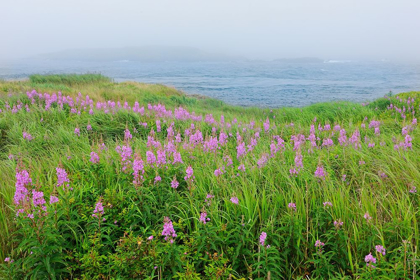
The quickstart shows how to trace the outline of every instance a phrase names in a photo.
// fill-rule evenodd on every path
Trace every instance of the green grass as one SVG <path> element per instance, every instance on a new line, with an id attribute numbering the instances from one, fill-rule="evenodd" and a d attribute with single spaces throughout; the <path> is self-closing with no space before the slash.
<path id="1" fill-rule="evenodd" d="M 101 83 L 111 82 L 111 79 L 100 74 L 84 74 L 80 75 L 76 74 L 72 74 L 50 75 L 41 75 L 35 74 L 29 76 L 30 83 L 35 84 L 50 84 L 59 85 L 61 84 L 69 86 L 84 85 L 88 84 Z"/>
<path id="2" fill-rule="evenodd" d="M 396 111 L 386 109 L 391 104 L 409 107 L 395 97 L 378 99 L 366 106 L 350 102 L 321 103 L 301 108 L 260 109 L 235 107 L 213 99 L 189 96 L 173 88 L 131 82 L 115 83 L 106 78 L 84 78 L 72 75 L 53 77 L 48 76 L 19 82 L 0 81 L 0 176 L 0 262 L 10 255 L 16 261 L 12 264 L 4 263 L 0 272 L 3 278 L 18 279 L 26 277 L 37 279 L 71 278 L 76 279 L 170 279 L 175 276 L 181 279 L 266 279 L 305 279 L 415 279 L 415 265 L 419 266 L 419 195 L 408 192 L 414 185 L 419 189 L 420 167 L 420 134 L 417 125 L 411 125 L 412 150 L 395 150 L 394 145 L 404 140 L 401 129 L 410 125 L 414 117 L 418 118 L 420 91 L 397 95 L 405 100 L 413 96 L 415 113 L 403 119 Z M 185 132 L 192 124 L 201 131 L 205 141 L 211 138 L 213 125 L 203 121 L 180 120 L 123 110 L 107 114 L 103 112 L 72 114 L 67 104 L 62 111 L 55 103 L 47 112 L 44 102 L 36 101 L 27 113 L 25 108 L 15 113 L 3 108 L 7 105 L 32 104 L 25 93 L 34 89 L 38 92 L 57 92 L 77 98 L 79 92 L 97 101 L 115 100 L 132 105 L 137 101 L 143 106 L 160 103 L 172 110 L 180 106 L 199 115 L 212 114 L 218 123 L 222 115 L 233 126 L 222 129 L 232 134 L 227 143 L 215 152 L 205 152 L 201 143 L 195 149 L 184 146 Z M 127 144 L 146 161 L 146 151 L 159 149 L 146 146 L 152 130 L 157 131 L 156 119 L 161 120 L 162 132 L 155 134 L 155 140 L 167 145 L 167 129 L 173 121 L 175 136 L 179 131 L 184 142 L 175 144 L 184 162 L 160 168 L 146 166 L 143 185 L 134 187 L 132 171 L 124 172 L 116 147 Z M 29 219 L 15 218 L 14 194 L 16 168 L 29 170 L 35 188 L 43 191 L 48 199 L 51 193 L 59 197 L 60 203 L 48 206 L 48 217 L 36 217 L 37 224 L 31 224 Z M 315 124 L 318 147 L 326 137 L 334 141 L 332 148 L 311 148 L 308 140 L 300 147 L 304 166 L 297 177 L 291 176 L 289 171 L 295 164 L 292 135 L 304 134 L 307 139 L 311 124 Z M 338 145 L 339 131 L 318 131 L 318 124 L 338 125 L 346 129 L 348 139 L 357 128 L 361 134 L 361 149 Z M 262 155 L 269 152 L 275 134 L 285 140 L 284 147 L 261 168 L 256 167 Z M 236 159 L 237 132 L 247 146 L 261 128 L 257 146 L 243 158 Z M 172 245 L 161 237 L 164 216 L 169 216 L 178 235 Z M 56 167 L 62 166 L 69 175 L 72 192 L 57 188 Z M 106 220 L 101 223 L 91 215 L 99 198 L 103 202 Z M 377 258 L 376 269 L 369 269 L 363 259 L 370 253 Z M 322 164 L 328 174 L 325 181 L 314 177 L 315 169 Z M 188 165 L 194 169 L 195 182 L 185 182 L 184 177 Z M 266 232 L 269 249 L 258 245 L 261 231 Z M 381 121 L 379 136 L 368 125 L 373 120 Z M 383 245 L 387 251 L 385 258 L 375 253 L 375 245 Z M 100 164 L 89 163 L 92 150 L 100 155 Z M 198 221 L 203 210 L 211 220 L 205 225 Z M 316 239 L 326 244 L 320 254 L 314 246 Z M 176 190 L 169 187 L 175 175 L 180 184 Z M 133 139 L 124 142 L 125 128 L 131 131 Z M 215 177 L 214 171 L 224 165 L 226 173 Z M 268 118 L 271 124 L 269 132 L 264 132 L 263 123 Z M 23 139 L 22 132 L 28 132 L 35 138 L 30 141 Z M 209 206 L 204 200 L 209 193 L 215 196 Z M 228 166 L 224 157 L 230 155 L 234 165 Z M 336 230 L 333 221 L 343 221 L 343 226 Z M 296 203 L 296 213 L 287 207 L 290 202 Z M 240 203 L 236 205 L 229 200 L 235 195 Z M 324 201 L 330 201 L 334 207 L 324 208 Z M 238 171 L 239 164 L 245 164 L 245 173 Z M 162 178 L 162 183 L 154 184 L 157 174 Z M 81 136 L 74 134 L 75 127 L 80 127 Z M 366 211 L 372 218 L 371 222 L 364 219 Z M 107 150 L 100 150 L 101 142 L 108 146 Z M 368 142 L 375 142 L 375 147 L 369 149 Z M 216 125 L 218 137 L 222 128 Z M 19 158 L 10 161 L 9 154 Z M 92 131 L 85 129 L 90 123 Z M 146 240 L 153 234 L 154 240 Z"/>

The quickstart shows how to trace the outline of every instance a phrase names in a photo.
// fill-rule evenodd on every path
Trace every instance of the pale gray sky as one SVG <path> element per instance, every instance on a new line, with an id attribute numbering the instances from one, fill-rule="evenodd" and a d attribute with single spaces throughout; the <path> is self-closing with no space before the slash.
<path id="1" fill-rule="evenodd" d="M 420 0 L 228 0 L 46 0 L 0 0 L 0 59 L 18 58 L 36 54 L 77 48 L 117 47 L 151 45 L 168 45 L 197 47 L 206 50 L 242 55 L 251 58 L 264 59 L 311 56 L 329 59 L 362 59 L 366 58 L 379 59 L 420 59 Z"/>

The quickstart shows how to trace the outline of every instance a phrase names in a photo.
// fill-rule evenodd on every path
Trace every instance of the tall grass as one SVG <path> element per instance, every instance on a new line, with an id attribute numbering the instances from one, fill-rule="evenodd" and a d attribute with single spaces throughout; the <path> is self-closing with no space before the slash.
<path id="1" fill-rule="evenodd" d="M 29 76 L 29 81 L 33 84 L 61 84 L 69 86 L 82 85 L 86 84 L 101 83 L 111 82 L 111 79 L 100 74 L 69 74 L 43 75 L 35 74 Z"/>
<path id="2" fill-rule="evenodd" d="M 212 114 L 216 122 L 185 120 L 169 117 L 158 117 L 159 112 L 146 110 L 144 114 L 121 108 L 107 113 L 97 108 L 92 115 L 81 105 L 74 105 L 75 113 L 67 103 L 62 109 L 55 104 L 45 111 L 45 101 L 36 99 L 34 103 L 22 92 L 29 91 L 34 82 L 1 83 L 4 93 L 0 100 L 0 200 L 0 223 L 1 261 L 10 256 L 15 263 L 4 262 L 2 272 L 5 277 L 110 279 L 114 278 L 163 279 L 265 279 L 322 279 L 335 278 L 416 279 L 419 254 L 419 194 L 409 190 L 418 185 L 420 176 L 419 131 L 413 120 L 419 116 L 419 93 L 413 92 L 390 98 L 382 98 L 364 106 L 350 102 L 324 103 L 301 108 L 283 108 L 272 110 L 234 107 L 215 100 L 189 97 L 171 88 L 129 82 L 118 84 L 103 80 L 87 84 L 67 85 L 66 93 L 76 99 L 79 91 L 99 100 L 127 101 L 131 107 L 137 99 L 141 105 L 163 103 L 171 109 L 181 106 L 198 114 Z M 28 218 L 16 218 L 16 207 L 13 202 L 16 168 L 29 170 L 35 189 L 42 190 L 47 198 L 53 193 L 59 197 L 59 203 L 48 206 L 48 216 L 34 218 L 43 224 L 41 242 L 33 236 L 33 226 Z M 182 156 L 183 164 L 165 164 L 158 168 L 147 165 L 146 151 L 162 150 L 150 146 L 149 135 L 162 144 L 162 148 L 171 141 L 167 130 L 173 121 L 174 134 L 181 133 L 183 142 L 174 144 Z M 141 185 L 133 185 L 133 170 L 125 171 L 116 147 L 128 144 L 145 162 L 144 180 Z M 361 148 L 338 144 L 339 132 L 333 129 L 335 125 L 346 128 L 348 139 L 356 129 L 360 131 Z M 295 165 L 296 150 L 292 137 L 303 133 L 306 138 L 298 149 L 303 154 L 303 167 L 296 176 L 289 172 Z M 219 136 L 221 131 L 232 134 L 225 145 L 219 144 L 215 151 L 205 151 L 204 146 L 211 136 Z M 72 191 L 57 189 L 57 166 L 63 167 L 69 175 Z M 161 236 L 165 216 L 170 218 L 178 235 L 172 244 Z M 270 145 L 276 135 L 284 139 L 284 146 L 261 166 L 259 162 L 264 154 L 270 154 Z M 243 157 L 237 158 L 237 145 L 243 140 L 248 146 L 257 131 L 260 135 L 256 146 Z M 394 145 L 404 141 L 403 127 L 409 127 L 413 148 L 394 149 Z M 98 201 L 103 202 L 106 221 L 100 222 L 91 215 Z M 193 148 L 187 131 L 202 131 L 204 139 Z M 390 104 L 414 108 L 414 113 L 401 114 L 389 109 Z M 312 124 L 316 126 L 317 147 L 312 148 L 307 138 Z M 367 266 L 364 257 L 370 253 L 377 258 L 375 268 Z M 315 170 L 322 165 L 327 174 L 325 180 L 314 176 Z M 194 181 L 183 180 L 188 166 L 194 169 Z M 100 161 L 97 165 L 89 161 L 91 151 L 99 153 Z M 380 134 L 369 128 L 370 121 L 380 121 Z M 23 108 L 15 113 L 11 109 L 20 102 L 29 106 L 29 113 Z M 375 245 L 386 247 L 386 257 L 376 252 Z M 322 147 L 323 139 L 333 139 L 334 146 Z M 170 188 L 174 175 L 181 185 L 176 189 Z M 259 242 L 261 231 L 268 234 L 263 247 Z M 126 128 L 133 134 L 133 139 L 123 139 Z M 199 221 L 204 211 L 210 220 L 205 224 Z M 22 137 L 23 132 L 29 132 L 33 138 L 30 142 Z M 215 170 L 224 166 L 224 173 L 216 177 Z M 326 244 L 320 248 L 314 247 L 317 239 Z M 331 130 L 318 130 L 326 124 L 331 124 Z M 269 118 L 270 127 L 266 132 L 263 124 Z M 157 120 L 161 121 L 161 132 L 157 132 Z M 238 205 L 231 202 L 231 197 L 238 197 Z M 343 222 L 343 226 L 334 226 L 334 220 Z M 42 81 L 37 91 L 50 81 Z M 323 202 L 331 202 L 333 207 L 323 206 Z M 231 156 L 232 165 L 227 163 L 226 156 Z M 101 150 L 100 143 L 106 144 L 107 150 Z M 296 211 L 287 206 L 295 202 Z M 416 99 L 407 106 L 408 97 Z M 80 136 L 74 133 L 75 128 L 80 128 Z M 154 182 L 157 175 L 161 177 L 161 182 Z M 223 124 L 221 115 L 231 126 Z M 237 170 L 241 163 L 246 171 Z M 367 212 L 371 219 L 364 217 Z"/>

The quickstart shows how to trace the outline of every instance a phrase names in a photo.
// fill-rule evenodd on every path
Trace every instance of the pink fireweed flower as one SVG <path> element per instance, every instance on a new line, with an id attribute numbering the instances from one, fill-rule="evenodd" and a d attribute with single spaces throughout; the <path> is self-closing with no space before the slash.
<path id="1" fill-rule="evenodd" d="M 241 171 L 245 172 L 245 168 L 244 164 L 242 164 L 238 166 L 238 170 Z"/>
<path id="2" fill-rule="evenodd" d="M 152 236 L 154 235 L 150 236 L 146 239 L 148 240 L 151 241 L 149 240 L 153 240 L 154 236 Z"/>
<path id="3" fill-rule="evenodd" d="M 236 148 L 237 150 L 237 159 L 238 159 L 245 155 L 246 153 L 245 143 L 243 142 L 239 144 L 238 144 Z"/>
<path id="4" fill-rule="evenodd" d="M 136 157 L 133 162 L 133 184 L 137 186 L 140 185 L 143 180 L 144 168 L 144 163 L 140 156 L 138 155 L 136 155 Z"/>
<path id="5" fill-rule="evenodd" d="M 384 257 L 386 253 L 386 252 L 385 248 L 381 245 L 376 245 L 375 248 L 378 253 L 383 255 Z"/>
<path id="6" fill-rule="evenodd" d="M 167 240 L 170 239 L 170 242 L 173 243 L 173 238 L 176 238 L 177 236 L 177 235 L 173 227 L 172 221 L 168 218 L 170 217 L 164 217 L 164 223 L 163 230 L 161 235 L 164 236 L 165 236 L 165 241 L 169 241 Z"/>
<path id="7" fill-rule="evenodd" d="M 349 139 L 349 143 L 353 144 L 354 148 L 356 149 L 361 148 L 360 137 L 360 133 L 358 129 L 357 128 Z"/>
<path id="8" fill-rule="evenodd" d="M 187 181 L 193 181 L 195 177 L 193 174 L 193 170 L 191 166 L 188 166 L 187 170 L 186 168 L 186 176 L 183 178 Z"/>
<path id="9" fill-rule="evenodd" d="M 343 182 L 346 181 L 346 174 L 343 174 L 342 176 L 342 180 Z"/>
<path id="10" fill-rule="evenodd" d="M 224 172 L 222 171 L 225 171 L 221 168 L 218 169 L 217 168 L 214 172 L 214 175 L 217 177 L 223 174 Z"/>
<path id="11" fill-rule="evenodd" d="M 93 217 L 100 218 L 100 216 L 104 214 L 104 211 L 103 206 L 101 201 L 98 201 L 96 205 L 95 204 L 95 208 L 92 215 Z"/>
<path id="12" fill-rule="evenodd" d="M 293 169 L 289 169 L 289 172 L 291 176 L 297 177 L 297 176 L 299 173 L 298 169 L 297 171 L 296 168 L 291 168 Z"/>
<path id="13" fill-rule="evenodd" d="M 156 164 L 159 166 L 161 166 L 167 163 L 166 160 L 166 151 L 162 150 L 158 150 L 157 153 L 157 157 Z"/>
<path id="14" fill-rule="evenodd" d="M 324 139 L 322 145 L 324 147 L 328 147 L 326 148 L 331 147 L 334 145 L 334 144 L 332 139 L 328 138 L 326 139 Z"/>
<path id="15" fill-rule="evenodd" d="M 57 179 L 57 185 L 58 187 L 63 186 L 63 190 L 64 189 L 64 185 L 69 186 L 69 182 L 68 176 L 65 170 L 62 168 L 57 167 L 56 169 Z M 65 184 L 66 183 L 68 184 Z"/>
<path id="16" fill-rule="evenodd" d="M 339 229 L 343 224 L 343 221 L 342 223 L 341 219 L 340 219 L 336 221 L 334 221 L 334 226 L 337 228 L 335 229 Z"/>
<path id="17" fill-rule="evenodd" d="M 90 162 L 94 164 L 99 163 L 100 159 L 97 153 L 93 151 L 90 154 Z"/>
<path id="18" fill-rule="evenodd" d="M 368 253 L 370 254 L 365 256 L 365 261 L 367 266 L 373 268 L 374 268 L 376 267 L 372 265 L 375 263 L 376 263 L 376 258 L 373 257 L 371 253 Z"/>
<path id="19" fill-rule="evenodd" d="M 264 153 L 258 161 L 257 164 L 258 168 L 260 168 L 260 169 L 264 167 L 266 164 L 268 160 L 268 154 L 266 154 Z"/>
<path id="20" fill-rule="evenodd" d="M 199 221 L 204 224 L 206 224 L 208 220 L 209 221 L 211 220 L 208 218 L 207 217 L 207 213 L 205 212 L 201 212 Z"/>
<path id="21" fill-rule="evenodd" d="M 32 135 L 24 131 L 23 134 L 23 138 L 27 140 L 28 141 L 34 140 L 33 139 L 33 137 L 31 136 Z"/>
<path id="22" fill-rule="evenodd" d="M 303 158 L 300 150 L 299 149 L 296 153 L 295 160 L 294 158 L 295 163 L 295 167 L 298 172 L 303 168 Z"/>
<path id="23" fill-rule="evenodd" d="M 146 154 L 147 163 L 151 166 L 154 166 L 155 161 L 156 163 L 156 158 L 153 152 L 151 151 L 147 151 Z"/>
<path id="24" fill-rule="evenodd" d="M 122 146 L 117 146 L 115 150 L 118 152 L 121 158 L 122 168 L 123 171 L 125 171 L 129 168 L 132 163 L 131 161 L 133 152 L 131 147 L 128 144 L 121 147 Z"/>
<path id="25" fill-rule="evenodd" d="M 386 173 L 382 172 L 379 172 L 379 176 L 382 178 L 387 178 L 388 177 Z"/>
<path id="26" fill-rule="evenodd" d="M 410 190 L 408 191 L 413 194 L 417 193 L 417 190 L 415 186 L 412 186 Z"/>
<path id="27" fill-rule="evenodd" d="M 326 244 L 320 241 L 321 240 L 316 240 L 315 245 L 316 249 L 317 247 L 320 253 L 321 252 L 323 247 L 323 246 Z"/>
<path id="28" fill-rule="evenodd" d="M 14 202 L 17 206 L 18 205 L 25 203 L 28 199 L 27 197 L 28 193 L 28 189 L 26 187 L 32 184 L 32 180 L 30 177 L 29 173 L 25 170 L 21 170 L 21 171 L 17 170 L 15 176 L 16 180 L 15 187 L 16 188 L 14 196 Z"/>
<path id="29" fill-rule="evenodd" d="M 178 133 L 175 138 L 175 142 L 180 143 L 182 141 L 181 136 L 181 135 L 182 134 Z"/>
<path id="30" fill-rule="evenodd" d="M 259 243 L 260 241 L 261 246 L 264 246 L 266 238 L 267 238 L 267 234 L 266 232 L 262 232 L 259 238 Z"/>
<path id="31" fill-rule="evenodd" d="M 43 192 L 39 192 L 33 189 L 32 192 L 32 198 L 33 206 L 35 207 L 40 206 L 45 210 L 46 210 L 45 206 L 46 202 L 44 198 L 44 196 Z"/>
<path id="32" fill-rule="evenodd" d="M 316 176 L 314 177 L 321 178 L 319 179 L 325 180 L 326 174 L 326 173 L 322 165 L 319 165 L 316 170 L 314 174 Z"/>
<path id="33" fill-rule="evenodd" d="M 176 177 L 174 177 L 171 183 L 171 187 L 175 189 L 177 189 L 177 188 L 179 185 L 179 183 L 176 179 Z"/>
<path id="34" fill-rule="evenodd" d="M 263 125 L 264 127 L 265 132 L 268 132 L 270 128 L 270 122 L 268 118 L 267 118 Z"/>
<path id="35" fill-rule="evenodd" d="M 91 131 L 92 130 L 92 126 L 89 124 L 88 124 L 86 129 L 88 130 L 86 131 Z"/>
<path id="36" fill-rule="evenodd" d="M 157 132 L 161 132 L 161 121 L 160 120 L 156 120 L 156 128 Z"/>
<path id="37" fill-rule="evenodd" d="M 80 128 L 76 127 L 74 130 L 74 133 L 78 136 L 80 136 Z"/>
<path id="38" fill-rule="evenodd" d="M 59 200 L 56 196 L 52 196 L 51 194 L 50 199 L 50 204 L 53 204 L 58 202 Z"/>
<path id="39" fill-rule="evenodd" d="M 367 211 L 364 215 L 365 220 L 368 222 L 372 219 L 372 218 Z"/>
<path id="40" fill-rule="evenodd" d="M 288 205 L 288 208 L 294 211 L 296 211 L 296 204 L 292 202 L 291 201 Z"/>
<path id="41" fill-rule="evenodd" d="M 232 197 L 230 200 L 232 203 L 237 204 L 239 203 L 239 201 L 237 197 Z"/>
<path id="42" fill-rule="evenodd" d="M 407 134 L 405 137 L 404 141 L 404 145 L 403 143 L 405 149 L 412 149 L 412 140 L 411 136 Z"/>
<path id="43" fill-rule="evenodd" d="M 365 163 L 365 161 L 361 160 L 359 161 L 359 165 L 364 165 Z"/>
<path id="44" fill-rule="evenodd" d="M 125 130 L 124 136 L 124 140 L 127 140 L 125 141 L 132 139 L 132 134 L 130 133 L 130 129 L 129 131 L 127 127 Z"/>
<path id="45" fill-rule="evenodd" d="M 333 205 L 331 202 L 327 201 L 323 203 L 323 206 L 326 207 L 332 207 Z"/>
<path id="46" fill-rule="evenodd" d="M 161 181 L 161 177 L 158 175 L 157 175 L 154 180 L 154 182 L 155 184 Z"/>
<path id="47" fill-rule="evenodd" d="M 181 163 L 183 163 L 182 158 L 180 152 L 174 152 L 173 155 L 173 160 L 172 164 Z"/>
<path id="48" fill-rule="evenodd" d="M 341 129 L 340 131 L 340 135 L 338 139 L 338 140 L 341 146 L 342 144 L 342 146 L 346 145 L 347 141 L 346 131 L 345 129 Z"/>

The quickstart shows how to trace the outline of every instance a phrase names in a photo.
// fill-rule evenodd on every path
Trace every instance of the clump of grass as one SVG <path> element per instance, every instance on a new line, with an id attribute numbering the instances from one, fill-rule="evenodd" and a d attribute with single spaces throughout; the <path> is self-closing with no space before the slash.
<path id="1" fill-rule="evenodd" d="M 107 83 L 111 82 L 111 79 L 107 77 L 100 74 L 66 74 L 44 75 L 35 74 L 29 76 L 29 80 L 33 85 L 40 84 L 50 84 L 61 85 L 59 84 L 70 86 L 89 84 L 98 83 Z"/>

